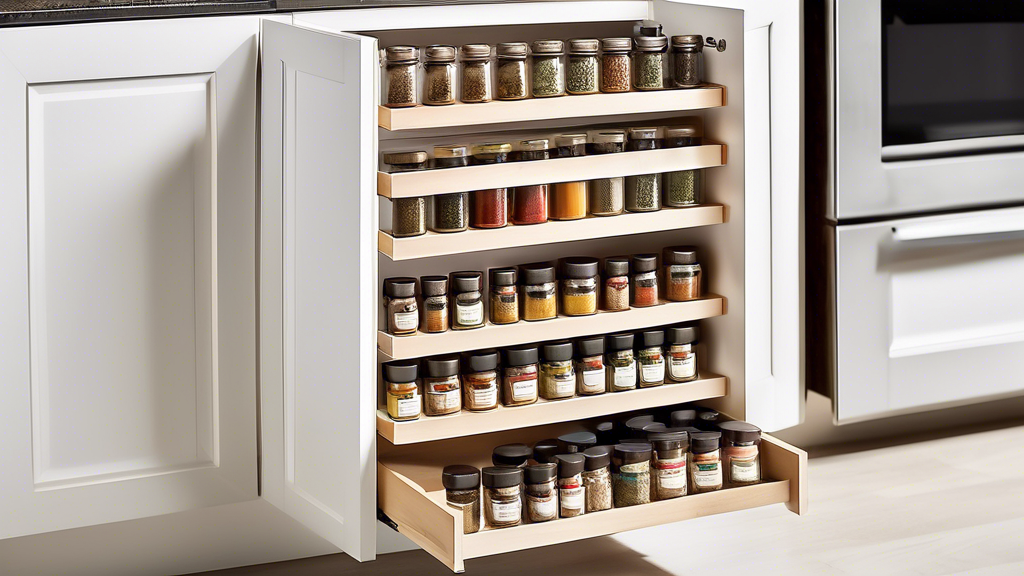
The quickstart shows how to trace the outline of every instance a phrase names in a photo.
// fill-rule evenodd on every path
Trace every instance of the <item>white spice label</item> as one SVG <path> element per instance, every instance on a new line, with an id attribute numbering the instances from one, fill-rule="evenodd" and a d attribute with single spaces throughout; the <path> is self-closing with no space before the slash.
<path id="1" fill-rule="evenodd" d="M 443 391 L 432 391 L 428 392 L 431 398 L 431 404 L 434 406 L 445 410 L 457 408 L 461 402 L 461 396 L 458 389 L 453 390 Z"/>
<path id="2" fill-rule="evenodd" d="M 473 326 L 483 323 L 483 306 L 482 301 L 472 305 L 456 305 L 456 323 L 465 326 Z"/>
<path id="3" fill-rule="evenodd" d="M 530 518 L 554 518 L 557 514 L 557 500 L 553 492 L 550 496 L 542 497 L 527 495 L 527 500 L 529 511 Z"/>
<path id="4" fill-rule="evenodd" d="M 471 404 L 473 406 L 492 406 L 496 404 L 497 400 L 497 387 L 496 385 L 481 389 L 467 388 L 466 391 L 470 396 Z"/>
<path id="5" fill-rule="evenodd" d="M 512 383 L 512 400 L 515 402 L 526 401 L 536 397 L 538 382 L 536 378 L 517 382 Z"/>
<path id="6" fill-rule="evenodd" d="M 417 310 L 412 312 L 399 312 L 394 314 L 394 324 L 396 329 L 401 331 L 417 329 L 419 322 L 419 318 Z"/>
<path id="7" fill-rule="evenodd" d="M 713 487 L 722 485 L 722 472 L 720 462 L 709 462 L 705 463 L 692 463 L 693 478 L 695 485 L 699 487 Z"/>
<path id="8" fill-rule="evenodd" d="M 731 462 L 730 471 L 730 475 L 733 482 L 742 482 L 740 483 L 757 482 L 759 479 L 759 468 L 757 460 L 741 460 L 733 458 Z"/>
<path id="9" fill-rule="evenodd" d="M 664 380 L 665 366 L 663 361 L 659 361 L 652 364 L 641 364 L 641 375 L 644 382 L 656 382 Z"/>
<path id="10" fill-rule="evenodd" d="M 687 484 L 686 479 L 686 457 L 672 459 L 663 459 L 658 461 L 656 465 L 656 471 L 658 484 L 661 488 L 670 489 L 685 489 Z"/>
<path id="11" fill-rule="evenodd" d="M 572 395 L 575 391 L 575 375 L 571 372 L 566 375 L 555 376 L 552 379 L 555 385 L 555 392 L 557 396 Z"/>
<path id="12" fill-rule="evenodd" d="M 635 388 L 636 384 L 636 370 L 635 363 L 631 362 L 627 367 L 614 367 L 614 384 L 616 388 Z"/>
<path id="13" fill-rule="evenodd" d="M 413 392 L 411 398 L 401 399 L 397 399 L 397 407 L 398 417 L 402 418 L 415 416 L 420 413 L 420 397 L 418 392 Z"/>
<path id="14" fill-rule="evenodd" d="M 517 497 L 516 501 L 504 503 L 498 502 L 491 500 L 491 506 L 492 518 L 497 522 L 501 523 L 514 521 L 521 518 L 522 511 L 521 506 L 521 502 Z"/>
<path id="15" fill-rule="evenodd" d="M 674 347 L 684 348 L 682 351 L 674 351 L 668 354 L 670 361 L 668 370 L 670 378 L 677 380 L 685 380 L 693 378 L 696 373 L 696 355 L 692 353 L 692 346 L 689 344 Z"/>
<path id="16" fill-rule="evenodd" d="M 585 492 L 580 475 L 576 475 L 570 478 L 563 478 L 559 479 L 559 497 L 560 505 L 563 510 L 570 510 L 574 511 L 583 509 L 585 504 Z"/>
<path id="17" fill-rule="evenodd" d="M 603 368 L 583 372 L 583 391 L 590 393 L 598 392 L 604 390 L 605 386 L 605 368 Z"/>

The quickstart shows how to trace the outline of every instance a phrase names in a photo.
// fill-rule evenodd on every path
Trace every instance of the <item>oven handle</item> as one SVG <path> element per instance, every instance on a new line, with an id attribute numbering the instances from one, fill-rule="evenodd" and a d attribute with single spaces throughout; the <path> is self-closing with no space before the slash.
<path id="1" fill-rule="evenodd" d="M 971 214 L 952 218 L 916 223 L 903 224 L 893 227 L 893 238 L 897 241 L 910 241 L 999 234 L 1003 233 L 1024 232 L 1024 208 L 1014 208 L 993 213 Z"/>

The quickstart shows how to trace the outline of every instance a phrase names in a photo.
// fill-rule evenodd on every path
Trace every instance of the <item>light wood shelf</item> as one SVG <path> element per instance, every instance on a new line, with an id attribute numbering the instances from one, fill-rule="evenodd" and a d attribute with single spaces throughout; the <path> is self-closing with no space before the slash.
<path id="1" fill-rule="evenodd" d="M 393 336 L 383 331 L 378 331 L 378 349 L 392 359 L 408 359 L 489 348 L 500 348 L 526 343 L 564 339 L 597 334 L 609 334 L 708 318 L 725 314 L 725 299 L 721 296 L 712 294 L 696 300 L 681 302 L 665 302 L 660 305 L 614 312 L 600 311 L 595 315 L 571 317 L 562 316 L 549 320 L 534 322 L 521 321 L 511 325 L 497 325 L 487 324 L 480 328 L 468 330 L 452 330 L 437 334 L 416 333 L 410 336 Z"/>
<path id="2" fill-rule="evenodd" d="M 695 401 L 724 396 L 727 392 L 727 379 L 720 375 L 705 373 L 697 380 L 685 383 L 668 383 L 657 387 L 553 401 L 540 400 L 532 405 L 516 407 L 501 407 L 489 412 L 474 412 L 464 411 L 449 416 L 431 417 L 424 416 L 414 421 L 396 422 L 390 419 L 385 410 L 377 410 L 377 432 L 393 444 L 398 445 L 432 441 L 575 420 L 587 419 L 605 415 Z"/>
<path id="3" fill-rule="evenodd" d="M 391 131 L 399 131 L 494 124 L 609 115 L 688 111 L 723 106 L 726 102 L 725 87 L 710 84 L 697 88 L 611 94 L 601 94 L 528 99 L 516 101 L 497 101 L 475 104 L 458 103 L 447 106 L 419 106 L 407 108 L 389 108 L 379 105 L 378 126 Z"/>
<path id="4" fill-rule="evenodd" d="M 679 208 L 664 208 L 658 212 L 640 213 L 629 213 L 608 217 L 590 217 L 573 221 L 551 221 L 542 224 L 523 226 L 510 225 L 499 229 L 470 229 L 464 232 L 449 234 L 431 232 L 415 237 L 396 238 L 384 231 L 378 231 L 378 251 L 394 261 L 398 261 L 472 252 L 638 234 L 720 224 L 725 221 L 725 207 L 719 203 Z"/>
<path id="5" fill-rule="evenodd" d="M 426 196 L 448 193 L 595 179 L 716 167 L 727 164 L 727 148 L 724 144 L 705 141 L 703 145 L 555 159 L 504 163 L 395 173 L 377 172 L 377 194 L 389 198 L 402 198 Z"/>

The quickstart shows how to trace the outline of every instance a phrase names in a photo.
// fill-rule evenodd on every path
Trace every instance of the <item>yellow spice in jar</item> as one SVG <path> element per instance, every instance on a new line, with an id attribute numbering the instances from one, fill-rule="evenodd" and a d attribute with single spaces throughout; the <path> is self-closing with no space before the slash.
<path id="1" fill-rule="evenodd" d="M 553 293 L 550 297 L 544 298 L 536 298 L 528 296 L 524 297 L 523 320 L 540 320 L 552 318 L 556 317 L 556 301 Z"/>
<path id="2" fill-rule="evenodd" d="M 563 313 L 570 316 L 588 315 L 596 312 L 597 306 L 597 296 L 596 292 L 590 292 L 581 294 L 563 294 Z"/>

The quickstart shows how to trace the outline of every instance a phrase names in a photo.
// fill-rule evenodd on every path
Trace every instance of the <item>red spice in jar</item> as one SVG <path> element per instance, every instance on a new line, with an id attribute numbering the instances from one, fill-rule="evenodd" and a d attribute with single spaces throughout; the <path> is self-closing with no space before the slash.
<path id="1" fill-rule="evenodd" d="M 548 198 L 548 185 L 543 185 L 515 187 L 512 216 L 512 222 L 517 225 L 542 223 L 547 221 Z"/>
<path id="2" fill-rule="evenodd" d="M 657 286 L 650 287 L 636 286 L 634 289 L 634 300 L 633 305 L 640 307 L 657 305 L 658 301 L 658 293 Z"/>
<path id="3" fill-rule="evenodd" d="M 507 200 L 508 192 L 506 188 L 493 189 L 474 192 L 471 197 L 471 209 L 470 226 L 476 228 L 499 228 L 508 225 L 508 205 Z"/>

